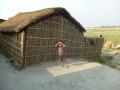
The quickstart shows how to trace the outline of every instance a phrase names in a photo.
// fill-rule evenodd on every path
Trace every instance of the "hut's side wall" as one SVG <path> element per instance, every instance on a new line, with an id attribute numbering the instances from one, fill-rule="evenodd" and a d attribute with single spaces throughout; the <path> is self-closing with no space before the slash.
<path id="1" fill-rule="evenodd" d="M 7 54 L 12 58 L 13 62 L 14 65 L 20 67 L 22 66 L 23 62 L 23 39 L 24 33 L 23 32 L 19 33 L 13 33 L 5 32 L 1 32 L 0 37 L 0 47 L 4 49 L 6 52 L 7 50 Z"/>
<path id="2" fill-rule="evenodd" d="M 59 16 L 55 16 L 45 20 L 30 27 L 28 27 L 28 30 L 26 32 L 26 49 L 25 56 L 26 66 L 32 66 L 30 65 L 40 64 L 40 63 L 49 61 L 54 60 L 57 58 L 57 49 L 54 47 L 57 42 L 59 41 L 63 42 L 66 46 L 65 51 L 65 57 L 76 57 L 83 56 L 83 35 L 80 31 L 79 33 L 79 28 L 72 22 L 64 17 L 65 16 L 60 15 Z"/>
<path id="3" fill-rule="evenodd" d="M 94 60 L 95 61 L 100 59 L 102 48 L 104 43 L 104 39 L 102 38 L 93 38 L 95 39 L 91 38 L 88 38 L 86 42 L 84 42 L 84 50 L 83 57 L 89 59 L 87 60 L 92 60 L 93 61 Z M 92 42 L 95 41 L 95 43 Z"/>

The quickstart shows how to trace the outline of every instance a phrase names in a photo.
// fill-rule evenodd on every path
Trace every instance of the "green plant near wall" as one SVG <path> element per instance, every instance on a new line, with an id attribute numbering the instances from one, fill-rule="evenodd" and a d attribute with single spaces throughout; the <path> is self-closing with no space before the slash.
<path id="1" fill-rule="evenodd" d="M 102 55 L 100 59 L 99 61 L 98 59 L 98 62 L 104 64 L 109 61 L 113 59 L 114 57 L 113 56 L 109 54 L 104 54 L 106 55 Z"/>

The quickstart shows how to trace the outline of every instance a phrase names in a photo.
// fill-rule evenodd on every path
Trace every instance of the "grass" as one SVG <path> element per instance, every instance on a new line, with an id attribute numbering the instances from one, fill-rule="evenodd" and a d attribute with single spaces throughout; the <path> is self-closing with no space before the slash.
<path id="1" fill-rule="evenodd" d="M 120 35 L 114 35 L 110 36 L 106 36 L 104 37 L 106 41 L 120 41 Z"/>
<path id="2" fill-rule="evenodd" d="M 98 62 L 105 65 L 109 66 L 115 69 L 119 69 L 117 68 L 120 67 L 119 59 L 120 61 L 119 57 L 120 59 L 120 50 L 114 49 L 109 49 L 103 48 L 100 60 L 97 60 L 97 62 Z"/>
<path id="3" fill-rule="evenodd" d="M 100 33 L 100 30 L 102 34 L 105 39 L 105 41 L 119 41 L 120 43 L 120 27 L 109 27 L 99 28 L 95 27 L 97 28 L 86 28 L 87 32 L 85 34 L 86 36 L 91 37 L 99 37 Z"/>
<path id="4" fill-rule="evenodd" d="M 106 63 L 114 58 L 112 55 L 106 54 L 104 55 L 102 55 L 99 61 L 99 63 L 106 64 Z"/>

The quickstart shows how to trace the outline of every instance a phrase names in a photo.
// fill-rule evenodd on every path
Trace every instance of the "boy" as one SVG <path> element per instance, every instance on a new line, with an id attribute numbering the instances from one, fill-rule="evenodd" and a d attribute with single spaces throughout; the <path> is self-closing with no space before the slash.
<path id="1" fill-rule="evenodd" d="M 63 68 L 65 63 L 64 56 L 64 48 L 66 47 L 65 44 L 61 43 L 63 42 L 59 42 L 54 46 L 58 48 L 58 56 L 59 56 L 61 61 L 63 65 Z M 66 63 L 66 65 L 67 65 L 67 64 Z"/>

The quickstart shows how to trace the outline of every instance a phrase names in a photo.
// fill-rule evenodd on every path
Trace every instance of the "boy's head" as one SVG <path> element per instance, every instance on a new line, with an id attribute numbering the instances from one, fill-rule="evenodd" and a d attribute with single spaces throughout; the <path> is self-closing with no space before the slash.
<path id="1" fill-rule="evenodd" d="M 58 43 L 60 44 L 64 44 L 63 43 L 59 41 Z"/>
<path id="2" fill-rule="evenodd" d="M 62 47 L 63 45 L 63 43 L 62 42 L 58 42 L 59 47 Z"/>

